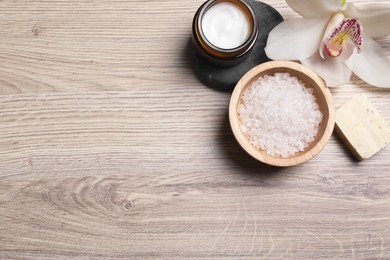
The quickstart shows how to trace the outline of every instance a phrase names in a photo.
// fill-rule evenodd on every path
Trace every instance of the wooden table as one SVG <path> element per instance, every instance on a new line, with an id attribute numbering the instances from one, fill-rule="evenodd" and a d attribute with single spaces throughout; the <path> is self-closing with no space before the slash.
<path id="1" fill-rule="evenodd" d="M 0 259 L 240 259 L 279 258 L 302 259 L 390 259 L 390 151 L 389 146 L 367 161 L 357 162 L 337 136 L 333 136 L 324 150 L 311 161 L 293 168 L 271 168 L 249 158 L 237 144 L 229 128 L 227 110 L 230 93 L 218 92 L 202 84 L 193 73 L 189 45 L 192 16 L 203 0 L 190 1 L 172 0 L 151 1 L 113 0 L 2 0 L 0 7 Z M 370 87 L 355 77 L 351 84 L 332 90 L 337 108 L 358 93 L 364 93 L 390 123 L 390 92 Z M 282 0 L 268 0 L 287 19 L 297 16 Z M 390 59 L 390 37 L 378 39 Z"/>

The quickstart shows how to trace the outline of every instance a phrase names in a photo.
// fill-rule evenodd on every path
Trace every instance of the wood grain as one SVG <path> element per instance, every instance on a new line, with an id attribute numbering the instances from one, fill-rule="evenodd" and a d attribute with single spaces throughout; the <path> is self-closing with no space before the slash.
<path id="1" fill-rule="evenodd" d="M 263 165 L 252 159 L 239 147 L 231 133 L 227 113 L 230 94 L 213 90 L 201 84 L 192 71 L 189 40 L 192 17 L 202 1 L 56 0 L 46 1 L 2 0 L 0 7 L 0 259 L 249 259 L 272 258 L 307 259 L 390 259 L 390 151 L 388 147 L 368 160 L 358 162 L 352 157 L 338 137 L 332 136 L 328 145 L 315 159 L 294 168 L 277 169 Z M 372 88 L 355 77 L 351 84 L 331 90 L 337 108 L 358 93 L 364 93 L 386 120 L 390 122 L 389 91 Z M 283 1 L 270 0 L 265 2 L 272 5 L 287 18 L 298 17 Z M 378 40 L 390 59 L 390 38 L 384 37 Z M 389 0 L 377 1 L 390 4 Z"/>

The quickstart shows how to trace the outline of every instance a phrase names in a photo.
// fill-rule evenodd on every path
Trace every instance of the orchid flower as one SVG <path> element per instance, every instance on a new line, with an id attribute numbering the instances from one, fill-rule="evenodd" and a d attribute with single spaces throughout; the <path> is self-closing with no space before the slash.
<path id="1" fill-rule="evenodd" d="M 390 88 L 390 65 L 386 57 L 386 53 L 373 38 L 384 36 L 390 34 L 390 5 L 380 4 L 355 5 L 344 0 L 286 0 L 287 4 L 295 11 L 303 16 L 303 18 L 287 20 L 275 27 L 270 33 L 265 51 L 268 57 L 275 60 L 300 60 L 302 64 L 310 68 L 321 76 L 326 82 L 328 86 L 337 86 L 347 83 L 350 79 L 353 72 L 364 81 L 376 87 Z"/>

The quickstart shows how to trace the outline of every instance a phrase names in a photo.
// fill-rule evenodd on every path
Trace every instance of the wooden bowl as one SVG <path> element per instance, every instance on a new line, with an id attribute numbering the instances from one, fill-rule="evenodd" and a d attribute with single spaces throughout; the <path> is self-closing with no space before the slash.
<path id="1" fill-rule="evenodd" d="M 300 64 L 295 62 L 285 61 L 272 61 L 260 65 L 254 68 L 245 74 L 237 84 L 234 90 L 230 101 L 229 110 L 229 118 L 231 127 L 235 137 L 240 145 L 249 155 L 262 162 L 270 165 L 283 167 L 296 165 L 310 160 L 322 150 L 328 141 L 333 131 L 335 123 L 335 111 L 331 94 L 324 81 L 314 72 Z M 241 101 L 241 96 L 245 89 L 251 85 L 256 80 L 260 77 L 266 75 L 274 75 L 274 73 L 289 73 L 291 76 L 295 76 L 304 83 L 306 87 L 312 88 L 318 104 L 323 114 L 323 118 L 316 135 L 315 140 L 308 145 L 303 151 L 286 158 L 278 157 L 270 155 L 252 145 L 246 136 L 241 132 L 239 119 L 238 108 Z"/>

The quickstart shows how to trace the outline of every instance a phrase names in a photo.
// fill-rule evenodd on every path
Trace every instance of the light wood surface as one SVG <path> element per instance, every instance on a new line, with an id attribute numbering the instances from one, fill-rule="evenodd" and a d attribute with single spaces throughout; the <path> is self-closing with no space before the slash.
<path id="1" fill-rule="evenodd" d="M 229 107 L 229 120 L 232 131 L 237 141 L 246 152 L 254 158 L 269 165 L 282 167 L 293 166 L 303 163 L 311 159 L 319 153 L 327 144 L 332 134 L 335 123 L 335 110 L 332 95 L 329 89 L 325 86 L 325 82 L 315 73 L 297 62 L 289 61 L 272 61 L 261 64 L 255 67 L 245 74 L 237 84 L 231 96 Z M 267 75 L 272 76 L 276 73 L 288 73 L 292 76 L 297 78 L 304 83 L 305 87 L 313 89 L 313 93 L 316 99 L 320 109 L 323 115 L 323 119 L 318 128 L 317 134 L 314 139 L 304 150 L 286 158 L 278 156 L 273 156 L 262 150 L 257 149 L 250 141 L 246 135 L 241 130 L 240 118 L 238 108 L 242 101 L 242 96 L 246 89 L 252 85 L 259 78 Z"/>
<path id="2" fill-rule="evenodd" d="M 230 130 L 227 111 L 231 94 L 216 91 L 201 84 L 192 71 L 189 44 L 192 16 L 202 1 L 165 0 L 161 1 L 101 0 L 2 0 L 0 7 L 0 259 L 258 259 L 263 258 L 316 259 L 390 259 L 390 148 L 386 148 L 368 160 L 357 162 L 337 136 L 333 136 L 323 151 L 311 161 L 295 167 L 278 169 L 266 166 L 250 158 L 237 144 Z M 364 93 L 386 120 L 390 123 L 390 91 L 374 89 L 355 77 L 351 84 L 332 90 L 335 106 L 339 107 L 358 93 Z M 287 19 L 298 16 L 283 1 L 268 0 Z M 390 59 L 390 38 L 384 37 L 378 40 Z"/>

